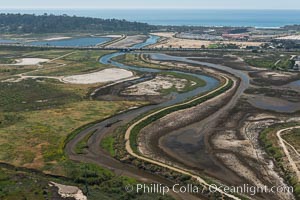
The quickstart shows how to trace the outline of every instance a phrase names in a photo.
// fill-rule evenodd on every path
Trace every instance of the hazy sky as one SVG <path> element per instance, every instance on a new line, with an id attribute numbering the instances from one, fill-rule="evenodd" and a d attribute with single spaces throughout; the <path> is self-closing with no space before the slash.
<path id="1" fill-rule="evenodd" d="M 300 9 L 300 0 L 0 0 L 0 9 L 11 8 L 25 9 L 36 8 L 92 8 L 97 9 L 116 8 L 120 9 L 141 8 L 174 8 L 181 9 L 185 8 L 202 9 Z"/>

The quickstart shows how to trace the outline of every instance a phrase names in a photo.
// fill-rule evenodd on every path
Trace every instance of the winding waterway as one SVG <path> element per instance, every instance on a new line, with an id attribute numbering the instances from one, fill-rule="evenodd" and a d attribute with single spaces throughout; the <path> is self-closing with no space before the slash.
<path id="1" fill-rule="evenodd" d="M 236 104 L 238 99 L 241 95 L 249 86 L 249 79 L 248 75 L 239 70 L 236 70 L 226 66 L 204 62 L 192 60 L 193 58 L 172 56 L 163 54 L 150 53 L 151 59 L 162 61 L 175 61 L 199 65 L 224 71 L 233 75 L 240 79 L 239 87 L 228 103 L 220 109 L 214 113 L 212 113 L 205 119 L 181 128 L 177 130 L 170 132 L 161 138 L 159 140 L 159 148 L 166 153 L 172 158 L 193 168 L 215 177 L 222 179 L 223 181 L 230 180 L 232 185 L 241 182 L 241 179 L 229 170 L 213 156 L 208 140 L 209 134 L 208 130 L 209 130 L 216 126 L 217 120 L 221 118 Z"/>
<path id="2" fill-rule="evenodd" d="M 132 110 L 113 116 L 82 131 L 72 140 L 66 145 L 66 151 L 70 158 L 74 160 L 89 162 L 93 162 L 112 170 L 117 174 L 121 174 L 130 176 L 140 180 L 157 181 L 161 183 L 166 181 L 154 175 L 126 164 L 120 162 L 116 160 L 109 155 L 104 150 L 100 148 L 99 143 L 104 136 L 114 131 L 118 127 L 126 125 L 140 115 L 150 111 L 151 110 L 175 104 L 183 101 L 187 99 L 214 89 L 218 87 L 220 83 L 217 79 L 207 75 L 171 70 L 172 72 L 179 73 L 183 73 L 203 79 L 206 83 L 206 85 L 185 93 L 173 93 L 174 98 L 161 104 L 147 106 Z M 248 77 L 244 77 L 244 74 L 238 71 L 224 66 L 190 60 L 186 58 L 172 56 L 168 56 L 164 54 L 151 53 L 152 59 L 165 60 L 171 60 L 184 62 L 201 65 L 226 71 L 235 75 L 243 80 L 235 95 L 232 97 L 233 102 L 223 107 L 222 112 L 232 106 L 243 91 L 248 87 L 249 81 Z M 125 65 L 112 60 L 114 57 L 125 54 L 127 52 L 118 52 L 116 53 L 109 54 L 100 58 L 99 62 L 124 69 L 150 73 L 158 73 L 169 70 L 163 70 L 132 66 Z M 172 143 L 175 144 L 173 139 L 174 133 L 171 133 L 169 138 L 171 143 L 165 143 L 165 148 L 167 148 L 174 153 L 168 155 L 171 156 L 177 153 L 185 160 L 191 161 L 195 159 L 201 163 L 198 156 L 195 157 L 187 152 L 185 152 L 189 149 L 183 148 L 179 152 L 177 148 L 172 149 Z M 88 148 L 85 155 L 78 155 L 75 151 L 76 144 L 82 140 L 90 131 L 97 131 L 90 138 L 88 142 Z M 202 141 L 197 134 L 188 134 L 184 131 L 178 129 L 180 137 L 177 138 L 177 143 L 182 141 L 182 137 L 184 137 L 186 141 L 192 141 L 196 144 Z M 156 43 L 159 37 L 155 36 L 150 36 L 148 40 L 140 44 L 133 46 L 133 48 L 139 48 Z M 206 153 L 202 145 L 198 146 L 189 146 L 197 149 L 196 152 L 200 152 L 202 155 Z M 214 124 L 206 123 L 200 128 L 204 128 L 208 125 L 212 126 Z M 199 127 L 195 126 L 195 131 L 199 131 Z M 183 129 L 189 129 L 192 127 L 188 126 Z M 214 168 L 213 169 L 218 170 L 218 168 Z"/>
<path id="3" fill-rule="evenodd" d="M 65 151 L 69 158 L 77 161 L 95 163 L 111 170 L 116 174 L 129 176 L 137 179 L 141 181 L 162 183 L 171 186 L 172 184 L 168 180 L 161 177 L 139 169 L 128 164 L 119 161 L 115 159 L 100 147 L 99 143 L 104 137 L 112 132 L 117 128 L 125 125 L 129 123 L 137 117 L 151 110 L 162 107 L 178 103 L 186 99 L 213 89 L 218 87 L 220 83 L 218 80 L 212 77 L 201 74 L 196 74 L 172 70 L 177 73 L 185 73 L 191 76 L 195 76 L 206 81 L 206 85 L 185 93 L 173 93 L 174 98 L 173 98 L 166 102 L 156 105 L 150 105 L 135 109 L 130 110 L 126 112 L 115 115 L 109 118 L 87 128 L 82 131 L 66 144 Z M 124 54 L 123 52 L 117 52 L 102 57 L 99 61 L 104 64 L 107 64 L 124 69 L 150 73 L 158 73 L 162 70 L 133 66 L 129 66 L 113 61 L 112 58 Z M 86 154 L 77 154 L 75 150 L 77 145 L 86 135 L 94 130 L 95 132 L 88 141 L 86 152 Z M 133 46 L 133 48 L 139 47 L 139 48 L 158 42 L 156 41 L 160 38 L 155 36 L 150 36 L 148 40 L 143 43 Z M 178 194 L 183 199 L 187 198 L 191 199 L 195 198 L 191 195 L 187 194 Z"/>
<path id="4" fill-rule="evenodd" d="M 234 106 L 240 96 L 249 85 L 249 77 L 244 73 L 226 66 L 204 62 L 196 61 L 191 58 L 173 56 L 157 53 L 149 53 L 151 59 L 162 61 L 174 61 L 194 64 L 224 71 L 238 77 L 241 81 L 236 93 L 232 96 L 231 101 L 218 111 L 216 113 L 212 113 L 209 117 L 197 123 L 192 124 L 175 131 L 170 132 L 160 139 L 158 148 L 165 152 L 170 156 L 183 163 L 191 163 L 190 166 L 194 168 L 196 167 L 200 170 L 204 170 L 209 174 L 218 174 L 218 176 L 222 176 L 222 174 L 230 176 L 235 183 L 241 181 L 231 172 L 223 167 L 221 163 L 216 163 L 215 159 L 207 151 L 207 145 L 204 132 L 208 129 L 214 127 L 216 119 L 218 118 L 228 110 Z M 177 71 L 172 69 L 172 72 L 179 73 L 184 73 L 205 80 L 206 86 L 198 88 L 192 91 L 181 94 L 174 93 L 174 98 L 166 102 L 146 108 L 141 108 L 145 112 L 152 109 L 160 107 L 164 107 L 182 102 L 188 98 L 196 96 L 200 94 L 215 89 L 220 84 L 216 79 L 206 75 Z M 126 53 L 119 52 L 104 56 L 100 60 L 101 63 L 108 64 L 124 69 L 150 73 L 158 73 L 164 70 L 125 65 L 111 60 L 115 57 Z M 155 36 L 151 36 L 148 40 L 142 44 L 134 46 L 136 48 L 140 48 L 154 43 L 159 38 Z"/>
<path id="5" fill-rule="evenodd" d="M 148 68 L 136 66 L 130 66 L 111 60 L 115 57 L 126 54 L 125 52 L 117 52 L 115 53 L 109 54 L 104 56 L 99 59 L 100 63 L 108 65 L 109 64 L 122 69 L 131 70 L 147 73 L 158 73 L 167 71 L 168 72 L 172 72 L 180 74 L 185 74 L 187 75 L 196 77 L 205 81 L 206 82 L 205 86 L 201 87 L 199 87 L 191 91 L 183 93 L 173 93 L 171 94 L 175 97 L 170 100 L 161 104 L 157 105 L 157 107 L 162 107 L 172 105 L 183 101 L 187 99 L 188 98 L 193 97 L 202 93 L 215 89 L 220 83 L 218 80 L 210 76 L 202 74 L 200 74 L 185 72 L 174 70 L 164 70 Z M 160 37 L 156 36 L 150 35 L 148 39 L 144 42 L 139 44 L 134 45 L 132 48 L 140 48 L 156 43 L 159 38 Z"/>

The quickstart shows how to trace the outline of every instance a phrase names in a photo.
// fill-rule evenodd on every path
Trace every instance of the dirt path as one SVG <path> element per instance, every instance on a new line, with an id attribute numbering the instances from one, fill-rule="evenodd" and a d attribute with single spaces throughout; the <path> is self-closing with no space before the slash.
<path id="1" fill-rule="evenodd" d="M 135 76 L 134 76 L 133 72 L 132 72 L 128 70 L 116 68 L 111 68 L 103 69 L 99 71 L 85 74 L 72 75 L 64 76 L 55 76 L 33 75 L 27 75 L 34 72 L 41 72 L 39 71 L 54 69 L 66 66 L 66 64 L 62 63 L 57 63 L 57 65 L 52 67 L 44 68 L 43 64 L 36 64 L 37 68 L 31 71 L 14 75 L 15 76 L 17 76 L 17 78 L 9 78 L 3 81 L 4 82 L 19 82 L 23 80 L 30 79 L 54 79 L 59 81 L 63 83 L 78 84 L 87 84 L 102 83 L 106 83 L 113 82 L 113 85 L 114 84 L 137 78 L 139 77 Z M 68 56 L 77 52 L 78 51 L 74 51 L 72 52 L 71 52 L 55 58 L 51 60 L 46 61 L 43 63 L 51 63 L 55 61 Z"/>
<path id="2" fill-rule="evenodd" d="M 50 63 L 54 61 L 68 56 L 77 52 L 75 51 L 68 53 L 64 55 L 60 56 L 48 61 L 47 63 Z"/>
<path id="3" fill-rule="evenodd" d="M 116 128 L 127 124 L 142 114 L 154 109 L 156 107 L 152 106 L 148 106 L 134 110 L 129 111 L 125 113 L 116 115 L 104 121 L 82 131 L 72 140 L 67 144 L 65 150 L 67 155 L 69 155 L 70 159 L 75 160 L 82 162 L 89 162 L 96 163 L 113 171 L 118 175 L 123 175 L 130 176 L 139 180 L 146 182 L 156 182 L 161 183 L 167 185 L 172 185 L 172 182 L 158 175 L 147 172 L 137 168 L 129 164 L 124 163 L 117 160 L 110 156 L 105 150 L 101 149 L 99 144 L 103 137 L 107 135 L 116 129 Z M 96 133 L 92 135 L 88 142 L 88 147 L 86 150 L 85 154 L 76 154 L 74 150 L 76 146 L 76 144 L 82 140 L 87 133 L 97 129 Z M 193 177 L 197 180 L 204 185 L 209 186 L 209 184 L 199 177 L 184 169 L 179 169 L 172 166 L 166 165 L 169 169 L 169 167 L 180 173 L 187 174 Z M 237 74 L 235 73 L 231 73 L 231 69 L 224 66 L 217 66 L 213 64 L 205 63 L 205 66 L 223 70 L 231 74 Z M 191 195 L 184 193 L 186 194 L 176 194 L 181 199 L 195 199 L 195 196 Z M 238 95 L 245 87 L 242 85 L 248 85 L 248 80 L 247 77 L 239 88 Z M 232 195 L 219 191 L 226 196 L 232 199 L 240 199 Z M 185 59 L 188 63 L 195 62 Z M 243 76 L 238 74 L 238 78 Z M 159 165 L 164 163 L 157 162 Z M 203 196 L 204 200 L 208 198 Z M 111 124 L 108 127 L 107 124 Z"/>
<path id="4" fill-rule="evenodd" d="M 57 63 L 57 65 L 52 67 L 47 68 L 43 68 L 43 65 L 41 64 L 36 64 L 37 68 L 31 71 L 30 71 L 23 73 L 12 75 L 14 76 L 18 76 L 18 78 L 10 78 L 3 81 L 4 82 L 19 82 L 23 80 L 31 78 L 32 79 L 42 78 L 55 79 L 61 81 L 65 77 L 63 76 L 34 76 L 26 75 L 33 72 L 37 72 L 45 70 L 53 69 L 65 66 L 67 64 L 61 63 Z M 43 63 L 51 63 L 56 60 L 63 58 L 75 53 L 77 51 L 73 51 L 73 52 L 68 53 L 50 60 L 49 60 Z"/>
<path id="5" fill-rule="evenodd" d="M 290 146 L 290 147 L 296 154 L 296 155 L 300 157 L 300 153 L 293 147 L 295 146 L 293 146 L 285 140 L 283 139 L 285 143 L 289 146 Z"/>
<path id="6" fill-rule="evenodd" d="M 130 140 L 131 131 L 132 131 L 134 127 L 143 121 L 153 116 L 158 113 L 168 109 L 171 108 L 175 107 L 179 105 L 185 105 L 189 104 L 194 101 L 210 95 L 221 89 L 225 87 L 229 84 L 229 79 L 226 77 L 222 77 L 225 79 L 225 83 L 223 85 L 216 89 L 206 94 L 194 99 L 190 100 L 190 101 L 163 108 L 142 118 L 133 124 L 126 130 L 125 137 L 126 145 L 125 147 L 128 153 L 133 156 L 141 160 L 169 169 L 180 173 L 186 175 L 190 176 L 195 179 L 201 184 L 207 187 L 211 187 L 212 186 L 199 176 L 196 175 L 184 169 L 181 169 L 161 162 L 142 156 L 135 153 L 131 147 Z M 224 195 L 228 197 L 236 200 L 240 199 L 240 198 L 222 191 L 221 189 L 217 188 L 215 188 L 215 190 Z"/>
<path id="7" fill-rule="evenodd" d="M 228 117 L 227 113 L 234 109 L 238 101 L 243 94 L 244 90 L 248 88 L 250 83 L 249 77 L 242 71 L 231 68 L 223 65 L 191 60 L 187 57 L 181 57 L 170 55 L 165 56 L 165 54 L 150 54 L 150 59 L 162 62 L 171 62 L 186 63 L 192 66 L 202 66 L 206 69 L 217 69 L 232 75 L 240 80 L 239 84 L 235 92 L 228 101 L 222 106 L 211 113 L 209 112 L 208 116 L 194 123 L 175 130 L 169 131 L 162 137 L 158 139 L 159 144 L 156 148 L 154 152 L 168 154 L 164 157 L 172 161 L 183 165 L 191 169 L 199 170 L 210 177 L 216 178 L 226 184 L 231 185 L 237 185 L 245 183 L 245 180 L 229 168 L 224 163 L 216 154 L 215 148 L 212 142 L 212 136 L 215 129 L 221 121 Z"/>
<path id="8" fill-rule="evenodd" d="M 300 126 L 294 126 L 296 127 L 291 127 L 279 130 L 276 134 L 279 140 L 279 143 L 288 159 L 289 162 L 293 170 L 296 174 L 298 181 L 300 181 L 300 172 L 297 166 L 297 165 L 290 154 L 287 147 L 286 148 L 286 144 L 288 144 L 288 146 L 292 147 L 292 149 L 296 152 L 298 156 L 299 154 L 293 146 L 284 140 L 281 136 L 285 131 L 290 131 L 288 130 L 296 129 L 300 128 Z"/>
<path id="9" fill-rule="evenodd" d="M 47 70 L 50 69 L 54 69 L 56 68 L 65 66 L 67 64 L 61 63 L 57 63 L 58 65 L 48 68 L 43 68 L 43 65 L 42 64 L 38 64 L 38 68 L 34 70 L 24 73 L 18 74 L 15 76 L 20 76 L 20 78 L 24 79 L 29 78 L 38 77 L 36 78 L 42 77 L 44 76 L 28 76 L 25 74 L 29 74 L 29 73 L 41 71 L 47 69 Z M 47 61 L 47 62 L 44 63 L 51 63 L 56 60 L 66 57 L 72 54 L 76 53 L 76 51 L 74 51 L 63 55 Z M 57 77 L 49 76 L 45 76 L 45 78 L 49 78 L 60 79 Z"/>
<path id="10" fill-rule="evenodd" d="M 171 187 L 175 184 L 174 183 L 160 176 L 143 170 L 126 163 L 124 163 L 114 158 L 101 148 L 99 144 L 102 139 L 107 135 L 112 132 L 118 127 L 122 126 L 128 123 L 141 114 L 153 109 L 153 106 L 147 106 L 142 108 L 133 110 L 123 113 L 121 113 L 94 125 L 80 132 L 76 137 L 66 144 L 65 151 L 69 158 L 69 159 L 81 162 L 94 163 L 98 165 L 106 168 L 114 172 L 118 176 L 128 176 L 136 179 L 142 182 L 153 183 L 159 183 Z M 77 154 L 75 151 L 76 145 L 88 134 L 93 131 L 97 131 L 89 138 L 84 154 Z M 170 194 L 177 199 L 185 200 L 186 199 L 195 200 L 200 199 L 190 194 Z"/>

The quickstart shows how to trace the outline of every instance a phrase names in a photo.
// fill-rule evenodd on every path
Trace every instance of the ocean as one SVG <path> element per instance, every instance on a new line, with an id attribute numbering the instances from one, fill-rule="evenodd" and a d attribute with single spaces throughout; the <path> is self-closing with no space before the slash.
<path id="1" fill-rule="evenodd" d="M 300 10 L 167 10 L 163 9 L 153 10 L 146 10 L 142 9 L 138 10 L 92 10 L 94 9 L 86 10 L 73 9 L 71 10 L 19 10 L 3 10 L 2 8 L 1 13 L 13 13 L 42 14 L 46 13 L 51 14 L 63 14 L 80 16 L 102 18 L 107 18 L 124 19 L 132 21 L 144 22 L 155 25 L 176 25 L 199 26 L 248 26 L 264 28 L 272 27 L 273 28 L 281 27 L 287 25 L 300 24 Z"/>

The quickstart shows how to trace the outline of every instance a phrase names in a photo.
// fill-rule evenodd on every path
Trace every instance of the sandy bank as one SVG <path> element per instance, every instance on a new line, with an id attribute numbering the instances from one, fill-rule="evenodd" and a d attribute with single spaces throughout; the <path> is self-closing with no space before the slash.
<path id="1" fill-rule="evenodd" d="M 123 36 L 121 35 L 104 35 L 106 36 L 102 36 L 104 37 L 115 38 L 119 38 Z"/>
<path id="2" fill-rule="evenodd" d="M 291 35 L 287 36 L 275 38 L 278 40 L 300 40 L 300 35 Z"/>
<path id="3" fill-rule="evenodd" d="M 108 68 L 110 69 L 106 69 L 96 72 L 87 74 L 68 76 L 63 78 L 62 81 L 66 83 L 79 84 L 87 84 L 102 83 L 114 81 L 118 81 L 119 80 L 128 78 L 133 76 L 133 73 L 130 71 L 122 69 L 114 68 Z"/>
<path id="4" fill-rule="evenodd" d="M 74 198 L 76 200 L 87 200 L 87 198 L 79 188 L 75 186 L 71 186 L 59 184 L 54 182 L 50 182 L 49 186 L 54 186 L 58 188 L 58 192 L 61 197 L 64 198 Z"/>
<path id="5" fill-rule="evenodd" d="M 111 47 L 126 48 L 130 47 L 136 44 L 144 42 L 147 38 L 147 36 L 145 35 L 135 35 L 131 36 L 128 36 L 124 39 L 115 43 L 109 45 L 106 47 Z"/>
<path id="6" fill-rule="evenodd" d="M 153 35 L 156 35 L 161 37 L 165 37 L 167 39 L 163 42 L 159 43 L 155 45 L 153 45 L 153 47 L 160 48 L 186 48 L 200 48 L 204 45 L 206 47 L 207 47 L 211 44 L 221 43 L 224 44 L 233 44 L 243 47 L 241 48 L 245 48 L 247 46 L 259 46 L 263 43 L 259 42 L 255 42 L 239 41 L 221 41 L 203 40 L 183 39 L 174 37 L 175 33 L 170 32 L 166 32 L 164 33 L 153 33 Z"/>
<path id="7" fill-rule="evenodd" d="M 122 94 L 129 95 L 160 95 L 162 90 L 170 89 L 173 87 L 180 91 L 181 90 L 185 87 L 188 81 L 186 79 L 182 79 L 176 78 L 172 76 L 162 76 L 158 75 L 157 77 L 151 80 L 136 84 L 127 88 L 126 90 L 122 92 Z"/>
<path id="8" fill-rule="evenodd" d="M 44 40 L 46 41 L 51 41 L 58 40 L 71 39 L 71 37 L 54 37 L 52 38 L 48 38 Z"/>
<path id="9" fill-rule="evenodd" d="M 10 64 L 2 64 L 5 65 L 12 65 L 16 66 L 21 65 L 36 65 L 40 63 L 49 61 L 49 59 L 35 58 L 22 58 L 20 59 L 16 59 L 16 62 L 18 63 Z"/>

